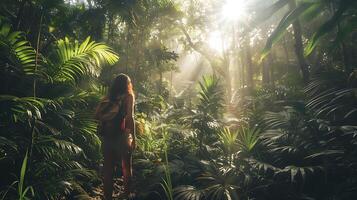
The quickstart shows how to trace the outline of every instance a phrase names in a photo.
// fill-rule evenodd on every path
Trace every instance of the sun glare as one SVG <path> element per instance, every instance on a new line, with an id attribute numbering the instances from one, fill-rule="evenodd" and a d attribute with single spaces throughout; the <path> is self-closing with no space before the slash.
<path id="1" fill-rule="evenodd" d="M 222 52 L 224 49 L 224 45 L 222 35 L 223 34 L 219 31 L 215 31 L 211 33 L 210 32 L 208 39 L 208 43 L 211 49 L 213 49 L 219 52 Z"/>
<path id="2" fill-rule="evenodd" d="M 246 0 L 225 0 L 219 13 L 219 23 L 222 23 L 226 25 L 231 25 L 236 24 L 233 22 L 237 22 L 245 19 L 247 15 L 247 5 Z M 207 40 L 208 44 L 211 49 L 221 53 L 222 52 L 227 48 L 226 42 L 227 43 L 227 39 L 220 28 L 219 30 L 215 29 L 215 31 L 213 31 L 208 35 Z"/>
<path id="3" fill-rule="evenodd" d="M 246 12 L 246 0 L 226 0 L 225 3 L 222 8 L 222 15 L 225 20 L 229 20 L 233 21 L 240 20 L 245 16 Z"/>

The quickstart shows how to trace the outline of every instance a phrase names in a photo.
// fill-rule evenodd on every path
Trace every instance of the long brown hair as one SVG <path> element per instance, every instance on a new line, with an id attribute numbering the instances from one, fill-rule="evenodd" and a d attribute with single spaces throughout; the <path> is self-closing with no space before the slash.
<path id="1" fill-rule="evenodd" d="M 130 77 L 128 75 L 121 73 L 114 79 L 108 93 L 108 96 L 109 100 L 114 101 L 118 96 L 126 94 L 129 94 L 134 96 L 133 88 Z"/>

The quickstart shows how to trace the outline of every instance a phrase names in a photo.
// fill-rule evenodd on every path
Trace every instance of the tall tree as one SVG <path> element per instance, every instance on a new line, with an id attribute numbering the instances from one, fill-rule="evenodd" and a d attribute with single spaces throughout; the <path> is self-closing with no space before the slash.
<path id="1" fill-rule="evenodd" d="M 345 24 L 343 28 L 336 34 L 335 39 L 332 45 L 336 47 L 343 43 L 344 39 L 353 33 L 357 26 L 355 22 L 356 18 L 357 2 L 354 0 L 326 0 L 306 1 L 302 1 L 297 5 L 295 0 L 279 0 L 272 5 L 261 12 L 257 18 L 257 20 L 264 20 L 281 10 L 287 5 L 290 7 L 277 26 L 269 37 L 264 48 L 262 57 L 264 58 L 269 52 L 273 44 L 279 41 L 291 24 L 293 26 L 295 45 L 295 52 L 305 84 L 309 79 L 309 74 L 308 65 L 304 57 L 310 55 L 315 48 L 322 37 L 329 33 L 332 33 L 339 24 Z M 302 31 L 299 18 L 303 17 L 311 21 L 323 13 L 330 12 L 331 8 L 334 4 L 337 9 L 332 10 L 332 17 L 323 23 L 318 28 L 313 30 L 313 33 L 305 48 L 304 48 L 302 40 Z"/>
<path id="2" fill-rule="evenodd" d="M 295 46 L 294 45 L 295 50 L 295 54 L 297 58 L 302 75 L 302 76 L 304 83 L 307 83 L 309 80 L 309 72 L 308 65 L 304 57 L 304 49 L 302 39 L 302 31 L 300 21 L 301 20 L 297 19 L 292 24 L 294 32 L 294 36 Z M 290 10 L 295 10 L 296 8 L 296 4 L 295 0 L 290 0 L 289 2 L 289 6 Z"/>

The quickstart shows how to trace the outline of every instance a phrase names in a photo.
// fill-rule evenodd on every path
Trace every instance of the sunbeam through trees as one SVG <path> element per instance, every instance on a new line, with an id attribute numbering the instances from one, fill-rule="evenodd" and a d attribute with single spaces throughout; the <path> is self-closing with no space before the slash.
<path id="1" fill-rule="evenodd" d="M 77 199 L 202 200 L 357 200 L 357 0 L 105 0 L 0 0 L 0 200 L 68 200 Z"/>

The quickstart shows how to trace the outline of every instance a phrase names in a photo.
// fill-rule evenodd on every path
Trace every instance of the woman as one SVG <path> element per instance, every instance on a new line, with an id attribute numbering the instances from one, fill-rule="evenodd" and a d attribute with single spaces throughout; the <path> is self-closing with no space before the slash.
<path id="1" fill-rule="evenodd" d="M 131 154 L 135 147 L 135 128 L 133 116 L 134 112 L 134 96 L 130 77 L 124 74 L 119 74 L 114 80 L 110 88 L 107 96 L 102 100 L 97 109 L 96 115 L 100 122 L 101 129 L 101 133 L 103 137 L 104 167 L 104 196 L 106 200 L 112 200 L 113 184 L 113 177 L 116 165 L 116 163 L 121 162 L 122 174 L 123 174 L 124 190 L 125 194 L 129 195 L 130 191 L 130 183 L 132 175 L 132 158 Z M 108 110 L 109 107 L 109 113 L 114 113 L 110 119 L 111 120 L 104 121 L 102 115 L 108 115 Z M 103 109 L 104 105 L 108 106 L 104 109 Z M 107 113 L 103 114 L 103 110 Z"/>

